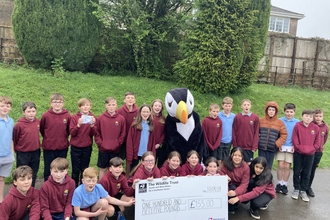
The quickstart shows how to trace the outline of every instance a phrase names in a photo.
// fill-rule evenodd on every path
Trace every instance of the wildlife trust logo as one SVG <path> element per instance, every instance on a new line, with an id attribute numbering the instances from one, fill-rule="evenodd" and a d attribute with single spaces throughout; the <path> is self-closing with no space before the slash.
<path id="1" fill-rule="evenodd" d="M 147 183 L 141 183 L 143 184 L 139 184 L 139 193 L 146 193 L 147 191 Z"/>

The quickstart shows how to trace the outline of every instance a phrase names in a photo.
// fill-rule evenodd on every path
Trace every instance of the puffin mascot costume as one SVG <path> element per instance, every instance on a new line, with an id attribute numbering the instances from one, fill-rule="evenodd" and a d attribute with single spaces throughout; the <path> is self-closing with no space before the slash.
<path id="1" fill-rule="evenodd" d="M 160 168 L 167 159 L 168 154 L 172 151 L 177 151 L 181 154 L 182 163 L 186 162 L 187 153 L 191 150 L 194 150 L 198 152 L 201 162 L 201 159 L 205 160 L 208 156 L 208 151 L 207 146 L 205 142 L 203 132 L 200 121 L 199 115 L 193 111 L 194 105 L 194 99 L 192 95 L 188 89 L 184 88 L 177 88 L 168 91 L 165 98 L 165 104 L 168 115 L 166 118 L 165 127 L 165 136 L 164 140 L 163 145 L 160 152 L 158 161 L 158 165 Z"/>

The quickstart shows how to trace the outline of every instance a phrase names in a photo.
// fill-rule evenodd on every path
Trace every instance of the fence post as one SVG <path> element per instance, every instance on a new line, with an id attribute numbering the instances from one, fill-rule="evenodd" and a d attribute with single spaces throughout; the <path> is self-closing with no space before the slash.
<path id="1" fill-rule="evenodd" d="M 277 74 L 278 66 L 276 66 L 274 77 L 273 87 L 274 86 L 276 85 L 276 80 Z"/>
<path id="2" fill-rule="evenodd" d="M 293 82 L 293 85 L 295 85 L 296 73 L 297 68 L 294 68 Z"/>
<path id="3" fill-rule="evenodd" d="M 302 77 L 302 86 L 304 89 L 305 85 L 305 81 L 306 81 L 305 77 L 306 69 L 306 65 L 307 61 L 303 61 Z"/>
<path id="4" fill-rule="evenodd" d="M 311 85 L 313 88 L 315 73 L 317 72 L 318 64 L 319 55 L 320 49 L 320 40 L 317 40 L 316 50 L 314 60 L 314 66 L 312 74 Z"/>

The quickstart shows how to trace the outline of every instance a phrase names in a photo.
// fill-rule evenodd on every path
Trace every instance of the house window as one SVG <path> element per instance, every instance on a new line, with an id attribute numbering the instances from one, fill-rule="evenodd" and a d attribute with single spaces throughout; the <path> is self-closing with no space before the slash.
<path id="1" fill-rule="evenodd" d="M 288 33 L 289 31 L 289 24 L 290 20 L 289 18 L 277 17 L 271 16 L 270 18 L 269 31 L 279 32 Z"/>

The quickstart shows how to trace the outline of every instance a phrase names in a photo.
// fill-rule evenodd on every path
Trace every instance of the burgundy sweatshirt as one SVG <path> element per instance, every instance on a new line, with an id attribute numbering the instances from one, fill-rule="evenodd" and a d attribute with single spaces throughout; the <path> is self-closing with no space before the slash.
<path id="1" fill-rule="evenodd" d="M 126 123 L 126 133 L 124 134 L 128 135 L 128 131 L 133 122 L 136 117 L 138 113 L 138 109 L 136 104 L 133 105 L 132 111 L 129 111 L 125 103 L 122 107 L 117 110 L 118 114 L 122 115 L 125 119 Z M 126 141 L 126 137 L 125 136 L 125 140 L 124 143 Z"/>
<path id="2" fill-rule="evenodd" d="M 164 122 L 163 124 L 159 122 L 160 118 L 160 116 L 153 116 L 153 127 L 154 125 L 153 133 L 155 140 L 155 145 L 158 144 L 162 145 L 163 141 L 164 141 L 164 137 L 165 133 L 164 132 L 165 124 L 165 120 L 164 118 Z"/>
<path id="3" fill-rule="evenodd" d="M 154 178 L 161 178 L 160 170 L 159 170 L 156 165 L 151 171 L 146 170 L 142 164 L 140 164 L 133 176 L 129 178 L 128 182 L 132 184 L 133 183 L 135 179 L 145 180 L 145 179 L 153 177 Z"/>
<path id="4" fill-rule="evenodd" d="M 311 123 L 310 123 L 307 128 L 302 121 L 297 123 L 296 122 L 295 128 L 294 126 L 292 137 L 292 141 L 294 146 L 294 150 L 299 153 L 303 155 L 310 156 L 314 154 L 319 147 L 320 149 L 320 134 L 318 125 Z"/>
<path id="5" fill-rule="evenodd" d="M 180 176 L 194 175 L 197 176 L 202 174 L 203 172 L 203 168 L 201 164 L 197 163 L 198 164 L 194 167 L 196 168 L 191 168 L 190 164 L 187 161 L 183 166 L 182 164 Z"/>
<path id="6" fill-rule="evenodd" d="M 55 113 L 51 107 L 48 111 L 43 114 L 41 119 L 40 122 L 40 132 L 43 137 L 42 146 L 43 150 L 63 150 L 68 148 L 69 144 L 68 138 L 69 134 L 69 129 L 70 119 L 71 117 L 68 111 L 64 109 L 59 113 Z"/>
<path id="7" fill-rule="evenodd" d="M 49 176 L 48 180 L 42 184 L 40 191 L 40 197 L 41 215 L 44 220 L 52 220 L 51 214 L 60 213 L 64 213 L 64 218 L 72 216 L 73 211 L 71 203 L 74 190 L 75 190 L 75 183 L 73 179 L 71 179 L 69 175 L 66 175 L 63 183 L 58 183 L 53 180 L 52 176 Z"/>
<path id="8" fill-rule="evenodd" d="M 128 186 L 128 182 L 125 175 L 123 174 L 121 174 L 117 179 L 109 170 L 102 178 L 99 182 L 108 193 L 111 197 L 115 197 L 116 193 L 117 195 L 119 191 L 121 191 L 127 196 L 133 196 L 135 191 L 133 188 Z"/>
<path id="9" fill-rule="evenodd" d="M 83 124 L 82 123 L 80 127 L 77 127 L 78 121 L 82 116 L 82 115 L 79 111 L 78 113 L 74 115 L 71 117 L 70 126 L 70 136 L 71 134 L 70 145 L 77 147 L 85 147 L 92 146 L 93 142 L 93 137 L 96 133 L 96 127 L 95 124 L 92 128 L 90 124 Z M 92 116 L 93 116 L 91 112 L 87 115 Z"/>
<path id="10" fill-rule="evenodd" d="M 216 119 L 213 118 L 209 116 L 208 116 L 204 118 L 202 122 L 202 128 L 204 132 L 204 137 L 205 141 L 207 144 L 209 149 L 213 151 L 219 147 L 221 142 L 222 136 L 222 123 L 221 119 L 217 117 Z"/>
<path id="11" fill-rule="evenodd" d="M 100 152 L 114 152 L 116 153 L 119 152 L 121 146 L 124 141 L 126 134 L 126 129 L 125 118 L 121 115 L 120 115 L 116 112 L 112 117 L 106 110 L 104 113 L 100 115 L 97 119 L 96 127 L 97 131 L 95 138 L 95 141 L 98 146 Z"/>
<path id="12" fill-rule="evenodd" d="M 31 152 L 40 149 L 39 129 L 39 125 L 40 121 L 36 118 L 32 121 L 27 120 L 24 116 L 18 120 L 18 121 L 16 125 L 14 126 L 13 135 L 14 148 L 15 152 Z"/>
<path id="13" fill-rule="evenodd" d="M 238 196 L 240 202 L 246 202 L 258 197 L 259 196 L 263 193 L 266 193 L 272 197 L 273 199 L 277 197 L 276 196 L 273 183 L 269 184 L 270 183 L 266 183 L 266 184 L 259 186 L 254 187 L 252 190 L 252 191 L 246 193 Z"/>
<path id="14" fill-rule="evenodd" d="M 172 176 L 176 177 L 180 176 L 181 171 L 181 167 L 179 166 L 177 169 L 173 170 L 169 167 L 169 164 L 167 160 L 160 169 L 161 176 L 165 176 L 169 177 Z"/>
<path id="15" fill-rule="evenodd" d="M 322 124 L 318 125 L 320 132 L 320 148 L 317 149 L 316 152 L 323 152 L 324 148 L 324 144 L 325 144 L 328 138 L 329 130 L 329 129 L 326 123 L 325 124 L 324 120 Z"/>

